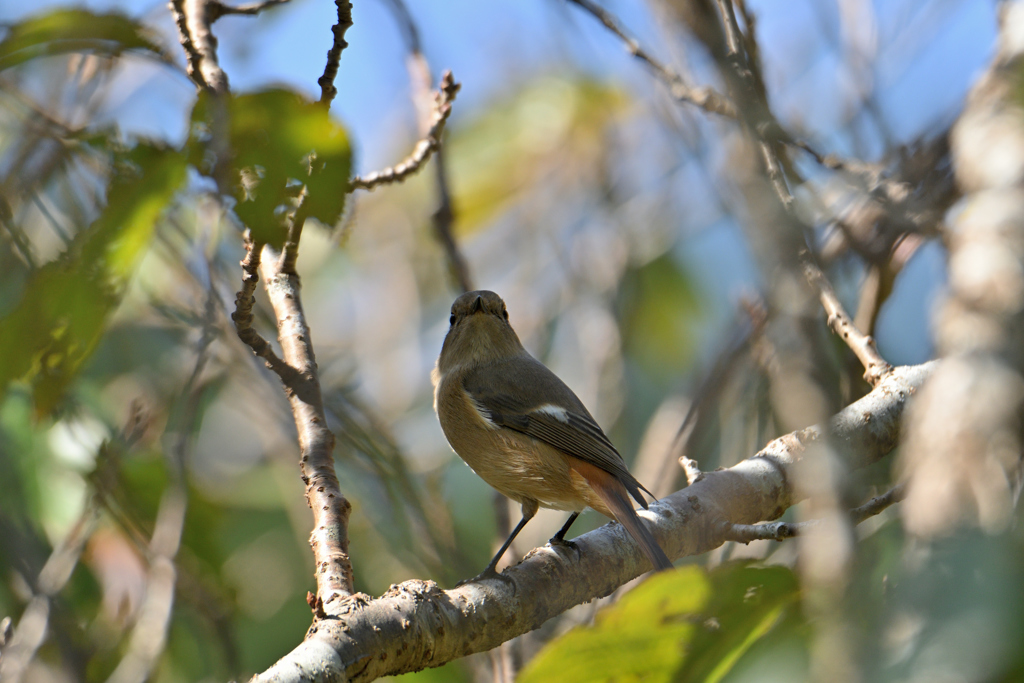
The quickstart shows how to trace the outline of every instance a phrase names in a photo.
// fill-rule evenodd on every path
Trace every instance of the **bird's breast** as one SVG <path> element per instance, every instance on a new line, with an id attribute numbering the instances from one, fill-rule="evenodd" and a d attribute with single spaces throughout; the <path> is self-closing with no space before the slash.
<path id="1" fill-rule="evenodd" d="M 435 406 L 443 432 L 455 452 L 487 483 L 505 495 L 521 503 L 528 499 L 538 501 L 541 506 L 561 510 L 581 510 L 589 504 L 580 490 L 581 477 L 569 468 L 569 460 L 564 454 L 546 444 L 526 435 L 492 423 L 464 390 L 459 377 L 448 375 L 439 378 L 435 392 Z"/>

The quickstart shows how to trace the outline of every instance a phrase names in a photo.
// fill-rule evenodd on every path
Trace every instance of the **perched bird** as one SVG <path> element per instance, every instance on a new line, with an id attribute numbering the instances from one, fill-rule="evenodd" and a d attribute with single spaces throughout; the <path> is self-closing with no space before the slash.
<path id="1" fill-rule="evenodd" d="M 583 508 L 590 507 L 620 522 L 657 570 L 671 568 L 671 562 L 637 515 L 629 496 L 647 508 L 641 489 L 650 493 L 630 474 L 618 452 L 576 395 L 557 376 L 525 350 L 510 324 L 505 302 L 492 291 L 474 291 L 458 296 L 451 309 L 450 326 L 433 374 L 436 411 L 445 436 L 458 455 L 491 486 L 522 505 L 522 519 L 481 576 L 494 573 L 497 563 L 516 536 L 541 506 L 573 513 L 551 542 L 565 544 L 564 536 Z"/>

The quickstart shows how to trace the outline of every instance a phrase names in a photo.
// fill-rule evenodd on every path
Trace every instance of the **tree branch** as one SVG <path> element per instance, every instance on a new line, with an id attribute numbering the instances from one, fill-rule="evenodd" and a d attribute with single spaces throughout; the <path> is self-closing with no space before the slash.
<path id="1" fill-rule="evenodd" d="M 810 527 L 819 523 L 816 519 L 803 522 L 775 522 L 751 525 L 739 524 L 727 524 L 723 535 L 727 540 L 746 544 L 758 540 L 772 540 L 781 541 L 802 534 Z M 875 497 L 864 504 L 850 511 L 851 522 L 855 525 L 879 514 L 892 505 L 904 499 L 906 491 L 905 484 L 899 484 L 884 494 Z"/>
<path id="2" fill-rule="evenodd" d="M 332 45 L 327 54 L 327 59 L 323 75 L 318 80 L 318 84 L 321 88 L 321 97 L 319 101 L 322 105 L 329 108 L 331 103 L 338 93 L 334 83 L 340 64 L 341 53 L 348 45 L 345 39 L 345 33 L 353 24 L 351 13 L 352 9 L 351 3 L 346 0 L 334 0 L 337 8 L 337 22 L 332 28 L 334 39 Z"/>
<path id="3" fill-rule="evenodd" d="M 370 174 L 365 177 L 355 176 L 350 180 L 350 190 L 361 189 L 371 190 L 378 186 L 398 182 L 417 172 L 436 150 L 440 147 L 442 134 L 447 120 L 451 113 L 451 105 L 462 85 L 454 82 L 451 72 L 447 71 L 443 74 L 440 88 L 435 95 L 435 103 L 429 128 L 426 134 L 415 146 L 412 152 L 404 160 L 393 166 Z"/>
<path id="4" fill-rule="evenodd" d="M 675 71 L 655 58 L 633 37 L 629 35 L 616 18 L 591 0 L 566 0 L 588 12 L 596 18 L 625 44 L 627 52 L 648 66 L 663 83 L 667 86 L 672 97 L 681 102 L 690 103 L 707 112 L 721 115 L 733 119 L 738 118 L 735 106 L 728 98 L 709 87 L 692 87 Z"/>
<path id="5" fill-rule="evenodd" d="M 269 247 L 264 247 L 265 257 L 260 263 L 260 268 L 279 328 L 279 340 L 285 362 L 295 374 L 284 381 L 297 429 L 301 453 L 300 466 L 308 503 L 313 512 L 314 527 L 310 540 L 316 566 L 317 594 L 313 606 L 318 616 L 335 615 L 342 607 L 342 599 L 351 595 L 353 588 L 352 568 L 348 553 L 347 527 L 351 506 L 340 490 L 333 459 L 334 435 L 327 427 L 323 401 L 310 333 L 302 306 L 298 275 L 281 271 L 278 255 Z"/>
<path id="6" fill-rule="evenodd" d="M 244 5 L 234 6 L 228 5 L 223 3 L 218 0 L 209 0 L 209 14 L 211 23 L 227 15 L 257 15 L 269 8 L 290 2 L 290 0 L 264 0 Z"/>
<path id="7" fill-rule="evenodd" d="M 391 0 L 390 5 L 405 37 L 409 54 L 407 62 L 413 101 L 416 107 L 421 136 L 428 136 L 434 123 L 434 97 L 432 93 L 433 78 L 429 64 L 424 54 L 418 29 L 404 0 Z M 435 178 L 439 204 L 431 217 L 435 235 L 446 254 L 451 272 L 461 292 L 473 290 L 468 266 L 454 239 L 453 228 L 455 215 L 447 178 L 446 154 L 442 144 L 435 152 Z"/>
<path id="8" fill-rule="evenodd" d="M 485 651 L 530 630 L 575 605 L 606 595 L 651 567 L 619 524 L 611 523 L 575 539 L 579 553 L 545 546 L 531 551 L 521 563 L 504 571 L 505 580 L 485 579 L 444 592 L 434 582 L 414 580 L 395 586 L 377 600 L 360 593 L 343 600 L 334 618 L 317 621 L 304 643 L 254 680 L 283 682 L 343 680 L 364 681 L 440 665 L 472 653 Z M 810 427 L 772 441 L 756 455 L 729 469 L 705 473 L 698 481 L 640 512 L 670 558 L 701 554 L 725 542 L 722 521 L 748 524 L 780 516 L 798 497 L 789 485 L 791 472 L 809 445 L 825 437 L 825 427 Z M 850 467 L 861 467 L 879 459 L 897 445 L 906 402 L 934 370 L 936 362 L 894 369 L 874 390 L 833 417 L 826 429 Z"/>
<path id="9" fill-rule="evenodd" d="M 849 317 L 828 280 L 817 266 L 805 258 L 803 265 L 806 278 L 818 291 L 821 303 L 827 315 L 827 323 L 834 333 L 842 339 L 854 353 L 865 368 L 864 379 L 874 387 L 892 370 L 892 366 L 883 359 L 878 351 L 873 337 L 862 334 Z"/>

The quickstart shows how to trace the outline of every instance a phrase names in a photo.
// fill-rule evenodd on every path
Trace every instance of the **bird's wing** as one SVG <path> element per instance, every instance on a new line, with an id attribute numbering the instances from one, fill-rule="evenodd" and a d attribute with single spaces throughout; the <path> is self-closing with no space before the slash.
<path id="1" fill-rule="evenodd" d="M 542 364 L 528 355 L 484 366 L 468 373 L 463 380 L 463 387 L 480 412 L 493 424 L 531 436 L 569 455 L 594 465 L 612 474 L 623 483 L 631 495 L 646 509 L 648 504 L 640 493 L 640 488 L 650 494 L 631 474 L 616 449 L 577 397 L 558 377 Z"/>

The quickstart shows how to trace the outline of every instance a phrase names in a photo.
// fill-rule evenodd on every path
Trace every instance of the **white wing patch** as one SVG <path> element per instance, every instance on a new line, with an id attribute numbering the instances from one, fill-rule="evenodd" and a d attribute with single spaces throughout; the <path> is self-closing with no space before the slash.
<path id="1" fill-rule="evenodd" d="M 552 404 L 545 404 L 534 409 L 534 412 L 550 415 L 560 422 L 568 424 L 569 420 L 567 411 L 563 408 Z"/>
<path id="2" fill-rule="evenodd" d="M 488 411 L 480 403 L 467 393 L 466 396 L 469 402 L 482 421 L 485 427 L 489 429 L 500 429 L 501 426 L 493 422 Z"/>

